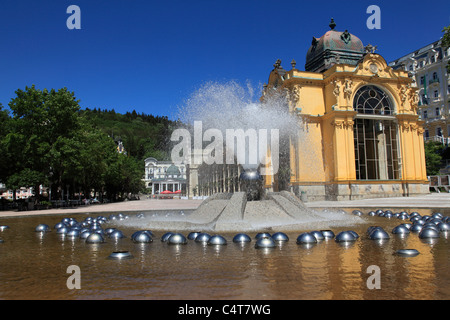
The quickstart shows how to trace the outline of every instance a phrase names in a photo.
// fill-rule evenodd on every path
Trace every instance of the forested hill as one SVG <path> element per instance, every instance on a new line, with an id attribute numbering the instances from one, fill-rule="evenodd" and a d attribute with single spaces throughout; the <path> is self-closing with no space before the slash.
<path id="1" fill-rule="evenodd" d="M 89 122 L 102 131 L 110 136 L 117 142 L 121 140 L 128 155 L 138 160 L 143 160 L 148 157 L 153 157 L 159 160 L 169 160 L 170 154 L 170 137 L 172 132 L 176 126 L 178 122 L 169 120 L 167 116 L 157 116 L 138 113 L 134 110 L 124 114 L 116 113 L 114 109 L 110 110 L 91 109 L 87 108 L 79 111 L 83 120 Z"/>

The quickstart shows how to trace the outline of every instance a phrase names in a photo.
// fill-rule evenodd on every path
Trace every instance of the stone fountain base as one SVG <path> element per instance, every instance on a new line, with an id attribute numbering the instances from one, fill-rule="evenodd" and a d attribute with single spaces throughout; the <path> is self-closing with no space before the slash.
<path id="1" fill-rule="evenodd" d="M 361 222 L 361 218 L 339 212 L 319 212 L 308 208 L 292 193 L 284 191 L 267 193 L 262 201 L 247 201 L 247 197 L 245 192 L 214 194 L 207 199 L 191 214 L 187 216 L 161 220 L 151 220 L 146 227 L 155 230 L 202 231 L 227 232 L 244 232 L 262 230 L 271 230 L 284 231 L 303 230 L 307 228 L 327 228 L 340 225 L 353 224 Z"/>

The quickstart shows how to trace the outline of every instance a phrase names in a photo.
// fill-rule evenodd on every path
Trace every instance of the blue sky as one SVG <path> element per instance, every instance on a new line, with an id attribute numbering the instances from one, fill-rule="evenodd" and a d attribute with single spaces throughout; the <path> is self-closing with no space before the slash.
<path id="1" fill-rule="evenodd" d="M 290 60 L 295 59 L 299 70 L 304 70 L 305 57 L 313 36 L 320 38 L 329 28 L 330 17 L 334 18 L 339 31 L 347 30 L 360 38 L 364 44 L 378 45 L 378 51 L 388 62 L 441 38 L 442 28 L 450 24 L 450 4 L 449 0 L 425 1 L 348 1 L 324 0 L 318 1 L 256 0 L 173 0 L 169 1 L 137 0 L 83 0 L 59 1 L 0 0 L 0 102 L 6 107 L 17 89 L 34 84 L 40 89 L 65 87 L 74 92 L 82 107 L 109 109 L 122 113 L 134 110 L 150 114 L 176 117 L 177 107 L 203 84 L 209 81 L 237 81 L 244 84 L 249 81 L 256 89 L 266 81 L 276 59 L 281 59 L 284 67 L 290 70 Z M 367 7 L 374 4 L 381 8 L 381 30 L 370 30 L 366 27 Z M 69 5 L 78 5 L 81 10 L 81 30 L 69 30 L 66 26 L 67 15 L 66 10 Z"/>

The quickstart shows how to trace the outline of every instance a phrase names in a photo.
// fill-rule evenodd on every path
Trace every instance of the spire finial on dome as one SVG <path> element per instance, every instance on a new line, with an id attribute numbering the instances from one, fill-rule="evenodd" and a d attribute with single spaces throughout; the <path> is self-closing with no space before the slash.
<path id="1" fill-rule="evenodd" d="M 329 27 L 332 29 L 330 30 L 334 30 L 334 29 L 336 26 L 336 24 L 333 18 L 331 18 L 331 23 L 330 21 Z"/>

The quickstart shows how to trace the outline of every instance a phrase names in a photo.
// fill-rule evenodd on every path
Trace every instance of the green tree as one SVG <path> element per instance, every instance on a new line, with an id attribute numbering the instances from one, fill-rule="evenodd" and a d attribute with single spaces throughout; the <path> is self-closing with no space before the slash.
<path id="1" fill-rule="evenodd" d="M 66 147 L 62 142 L 67 143 L 79 127 L 79 121 L 78 117 L 79 105 L 74 95 L 65 88 L 57 90 L 40 90 L 34 86 L 26 87 L 25 90 L 17 89 L 16 96 L 9 104 L 12 115 L 8 133 L 4 139 L 4 146 L 7 158 L 11 165 L 6 181 L 7 187 L 14 188 L 19 182 L 24 186 L 32 185 L 37 191 L 40 184 L 48 184 L 48 178 L 52 176 L 55 155 Z"/>
<path id="2" fill-rule="evenodd" d="M 427 174 L 428 176 L 433 175 L 439 175 L 439 171 L 442 165 L 442 154 L 444 150 L 442 143 L 430 141 L 425 143 L 425 157 Z"/>
<path id="3" fill-rule="evenodd" d="M 450 46 L 450 25 L 446 27 L 441 31 L 445 33 L 444 34 L 442 40 L 442 46 L 444 49 L 448 49 Z M 447 72 L 450 73 L 450 60 L 447 65 Z"/>

